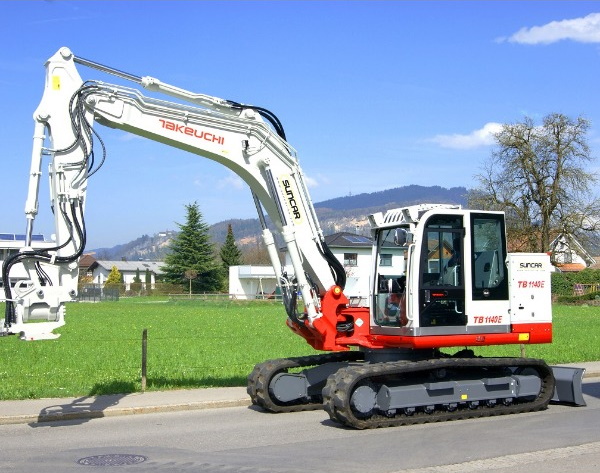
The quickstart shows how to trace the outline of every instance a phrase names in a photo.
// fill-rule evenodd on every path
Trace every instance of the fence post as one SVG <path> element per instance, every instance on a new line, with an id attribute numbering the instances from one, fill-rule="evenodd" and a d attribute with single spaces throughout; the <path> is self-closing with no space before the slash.
<path id="1" fill-rule="evenodd" d="M 142 336 L 142 360 L 141 373 L 142 377 L 141 382 L 141 389 L 142 393 L 145 392 L 146 387 L 147 361 L 147 329 L 144 329 Z"/>

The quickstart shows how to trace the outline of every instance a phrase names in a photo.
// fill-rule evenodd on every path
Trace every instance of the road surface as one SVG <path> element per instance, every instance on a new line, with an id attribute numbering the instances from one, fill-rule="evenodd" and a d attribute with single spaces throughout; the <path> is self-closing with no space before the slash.
<path id="1" fill-rule="evenodd" d="M 92 471 L 97 472 L 114 471 L 288 473 L 312 472 L 335 473 L 397 473 L 463 473 L 489 471 L 496 473 L 559 472 L 595 473 L 600 470 L 600 378 L 590 378 L 583 381 L 587 407 L 552 406 L 544 412 L 415 426 L 363 431 L 351 430 L 332 423 L 324 411 L 283 414 L 268 414 L 252 408 L 241 407 L 74 420 L 68 421 L 0 426 L 0 472 L 50 471 L 63 473 Z"/>

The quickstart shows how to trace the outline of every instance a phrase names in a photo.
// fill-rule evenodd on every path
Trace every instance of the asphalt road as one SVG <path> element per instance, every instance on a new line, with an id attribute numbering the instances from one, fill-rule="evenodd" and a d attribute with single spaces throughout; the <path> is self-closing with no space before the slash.
<path id="1" fill-rule="evenodd" d="M 546 411 L 528 414 L 365 431 L 350 430 L 332 423 L 323 411 L 273 415 L 247 407 L 238 407 L 114 417 L 79 419 L 57 422 L 5 425 L 0 426 L 0 472 L 82 472 L 131 471 L 285 473 L 313 472 L 342 473 L 393 473 L 398 472 L 423 473 L 462 473 L 492 471 L 496 473 L 559 472 L 595 473 L 600 470 L 600 378 L 588 378 L 583 382 L 587 407 L 550 406 Z"/>

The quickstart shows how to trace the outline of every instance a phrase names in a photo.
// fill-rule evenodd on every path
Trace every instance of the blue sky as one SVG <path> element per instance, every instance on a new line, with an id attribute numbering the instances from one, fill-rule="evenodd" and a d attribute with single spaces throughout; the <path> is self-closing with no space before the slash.
<path id="1" fill-rule="evenodd" d="M 32 114 L 43 94 L 44 61 L 65 45 L 77 55 L 140 76 L 149 75 L 188 90 L 265 107 L 278 115 L 309 179 L 313 201 L 409 185 L 474 186 L 474 178 L 493 148 L 490 134 L 502 123 L 513 123 L 527 116 L 537 120 L 552 112 L 589 118 L 592 125 L 588 140 L 596 157 L 600 156 L 600 1 L 489 1 L 483 2 L 423 1 L 280 1 L 1 1 L 0 44 L 5 44 L 0 63 L 0 173 L 3 179 L 2 232 L 24 233 L 24 213 L 33 131 Z M 185 205 L 197 201 L 208 224 L 231 218 L 252 218 L 256 215 L 248 187 L 227 169 L 209 160 L 97 125 L 109 151 L 106 165 L 90 179 L 86 213 L 89 249 L 124 243 L 142 235 L 175 228 L 185 221 Z M 34 231 L 50 236 L 53 232 L 46 185 L 40 192 L 40 212 Z M 97 71 L 79 67 L 83 79 L 116 80 Z M 600 170 L 597 160 L 592 170 Z"/>

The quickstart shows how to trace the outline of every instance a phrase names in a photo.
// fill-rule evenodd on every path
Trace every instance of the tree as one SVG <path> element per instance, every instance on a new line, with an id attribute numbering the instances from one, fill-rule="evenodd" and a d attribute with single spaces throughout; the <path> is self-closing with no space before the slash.
<path id="1" fill-rule="evenodd" d="M 258 238 L 255 245 L 249 245 L 244 247 L 243 256 L 243 260 L 245 264 L 254 265 L 266 265 L 271 264 L 271 259 L 270 259 L 268 251 L 266 247 L 262 242 L 260 238 Z"/>
<path id="2" fill-rule="evenodd" d="M 185 276 L 186 271 L 193 270 L 197 272 L 197 277 L 191 283 L 192 291 L 197 292 L 209 292 L 219 290 L 222 282 L 222 270 L 215 257 L 215 249 L 208 232 L 209 227 L 203 220 L 198 204 L 195 202 L 185 206 L 187 214 L 185 224 L 177 224 L 181 231 L 171 242 L 169 246 L 169 252 L 165 258 L 164 277 L 165 282 L 187 285 L 188 281 Z"/>
<path id="3" fill-rule="evenodd" d="M 507 218 L 507 231 L 513 251 L 545 252 L 549 250 L 552 236 L 563 232 L 583 238 L 583 234 L 596 232 L 600 224 L 600 199 L 591 192 L 599 176 L 585 170 L 593 160 L 586 138 L 590 123 L 582 117 L 573 120 L 563 114 L 555 113 L 544 117 L 540 126 L 536 126 L 532 118 L 525 118 L 522 123 L 505 124 L 495 137 L 497 147 L 485 164 L 483 173 L 476 176 L 480 185 L 469 194 L 469 207 L 505 211 Z"/>
<path id="4" fill-rule="evenodd" d="M 228 270 L 229 266 L 234 266 L 242 264 L 242 253 L 237 247 L 233 233 L 231 224 L 229 224 L 226 238 L 224 243 L 220 251 L 220 256 L 223 263 L 223 266 L 226 271 Z"/>
<path id="5" fill-rule="evenodd" d="M 116 266 L 112 266 L 111 270 L 105 282 L 104 286 L 104 290 L 105 294 L 109 294 L 113 297 L 117 297 L 124 288 L 123 283 L 123 279 L 122 275 L 118 270 Z"/>
<path id="6" fill-rule="evenodd" d="M 147 267 L 145 271 L 144 284 L 144 288 L 147 295 L 151 295 L 153 289 L 152 282 L 152 274 L 151 272 Z"/>
<path id="7" fill-rule="evenodd" d="M 132 292 L 140 294 L 142 287 L 142 281 L 140 276 L 140 272 L 139 268 L 136 268 L 136 272 L 131 284 L 130 283 L 130 288 Z"/>
<path id="8" fill-rule="evenodd" d="M 122 282 L 122 276 L 120 272 L 118 270 L 116 266 L 112 266 L 111 270 L 105 282 L 105 286 L 116 286 L 121 284 Z"/>

